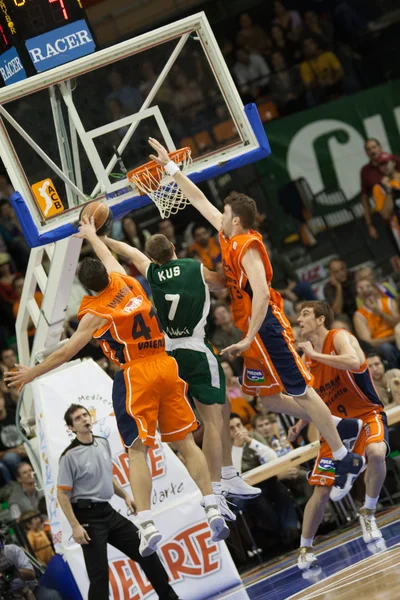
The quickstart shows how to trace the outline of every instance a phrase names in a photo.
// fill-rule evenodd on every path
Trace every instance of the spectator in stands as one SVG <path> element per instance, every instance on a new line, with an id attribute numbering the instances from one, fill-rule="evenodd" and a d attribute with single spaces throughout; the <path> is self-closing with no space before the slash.
<path id="1" fill-rule="evenodd" d="M 265 92 L 270 79 L 270 70 L 264 58 L 259 53 L 251 53 L 243 48 L 236 50 L 236 61 L 232 70 L 238 86 L 241 95 L 245 103 L 256 100 Z"/>
<path id="2" fill-rule="evenodd" d="M 320 46 L 318 41 L 313 38 L 309 37 L 304 39 L 303 44 L 304 60 L 300 66 L 300 70 L 303 81 L 308 91 L 308 104 L 315 105 L 339 96 L 343 93 L 343 84 L 344 72 L 341 63 L 335 54 L 330 51 L 323 51 Z"/>
<path id="3" fill-rule="evenodd" d="M 240 416 L 243 425 L 249 429 L 251 420 L 256 414 L 254 409 L 251 405 L 249 401 L 245 399 L 237 378 L 234 374 L 231 364 L 228 361 L 224 360 L 220 362 L 226 378 L 226 390 L 227 398 L 231 405 L 231 410 Z"/>
<path id="4" fill-rule="evenodd" d="M 387 407 L 394 404 L 400 405 L 400 369 L 392 369 L 385 372 L 385 367 L 380 354 L 372 351 L 366 355 L 368 364 L 374 384 L 380 400 Z"/>
<path id="5" fill-rule="evenodd" d="M 145 99 L 152 89 L 158 77 L 153 64 L 151 61 L 146 61 L 141 64 L 140 70 L 141 72 L 141 82 L 139 88 L 143 98 Z"/>
<path id="6" fill-rule="evenodd" d="M 8 200 L 11 195 L 14 191 L 7 178 L 5 174 L 0 174 L 0 199 L 4 199 Z"/>
<path id="7" fill-rule="evenodd" d="M 213 344 L 219 351 L 241 340 L 243 336 L 242 332 L 234 325 L 230 309 L 224 304 L 220 303 L 215 306 L 212 315 L 216 328 L 212 336 L 211 340 Z"/>
<path id="8" fill-rule="evenodd" d="M 193 79 L 189 80 L 185 74 L 180 68 L 176 68 L 173 72 L 174 89 L 173 96 L 173 104 L 177 115 L 181 120 L 186 119 L 189 127 L 202 125 L 207 126 L 204 118 L 204 114 L 206 110 L 206 105 L 204 91 L 198 82 Z"/>
<path id="9" fill-rule="evenodd" d="M 3 373 L 9 370 L 15 370 L 15 366 L 17 361 L 17 356 L 13 349 L 9 348 L 3 348 L 0 352 L 0 369 Z"/>
<path id="10" fill-rule="evenodd" d="M 236 41 L 237 45 L 251 52 L 257 53 L 264 56 L 268 56 L 270 54 L 272 47 L 272 42 L 267 34 L 259 25 L 255 25 L 251 16 L 247 13 L 242 13 L 239 18 L 239 23 L 240 29 L 237 35 Z"/>
<path id="11" fill-rule="evenodd" d="M 269 255 L 273 271 L 272 287 L 280 293 L 284 298 L 294 303 L 303 300 L 317 300 L 316 296 L 310 284 L 306 282 L 300 282 L 299 278 L 289 259 L 268 244 L 265 244 L 267 248 Z"/>
<path id="12" fill-rule="evenodd" d="M 400 231 L 399 210 L 397 204 L 400 197 L 400 170 L 396 166 L 396 157 L 386 152 L 381 152 L 376 159 L 382 178 L 380 182 L 374 185 L 372 191 L 372 195 L 375 207 L 387 225 L 388 233 L 396 249 L 398 254 L 400 254 Z"/>
<path id="13" fill-rule="evenodd" d="M 275 0 L 274 4 L 274 8 L 275 16 L 274 23 L 277 23 L 284 31 L 288 39 L 293 41 L 297 41 L 301 35 L 302 27 L 302 20 L 300 15 L 296 10 L 289 11 L 281 0 Z"/>
<path id="14" fill-rule="evenodd" d="M 378 164 L 377 158 L 383 151 L 381 144 L 376 138 L 368 138 L 364 144 L 364 149 L 370 161 L 362 167 L 360 172 L 361 188 L 361 199 L 363 206 L 365 219 L 370 237 L 377 239 L 378 235 L 377 231 L 372 222 L 371 211 L 369 200 L 372 195 L 372 191 L 375 185 L 380 183 L 383 177 Z M 400 170 L 400 156 L 394 156 L 394 160 L 396 164 L 396 169 Z"/>
<path id="15" fill-rule="evenodd" d="M 273 477 L 261 483 L 262 494 L 257 498 L 245 501 L 246 513 L 255 517 L 255 524 L 258 530 L 264 534 L 269 535 L 274 534 L 279 536 L 284 544 L 291 545 L 298 537 L 297 518 L 295 505 L 285 487 L 277 478 Z M 264 438 L 255 432 L 249 432 L 244 426 L 238 414 L 230 413 L 230 429 L 232 445 L 232 455 L 233 465 L 239 473 L 243 473 L 277 458 L 276 453 L 269 447 Z M 237 499 L 237 504 L 240 508 L 243 503 Z"/>
<path id="16" fill-rule="evenodd" d="M 8 500 L 10 509 L 11 517 L 16 520 L 20 518 L 23 513 L 29 510 L 38 511 L 43 497 L 43 493 L 36 490 L 33 470 L 30 464 L 24 461 L 19 464 L 16 471 L 16 478 L 19 485 L 12 492 Z"/>
<path id="17" fill-rule="evenodd" d="M 4 199 L 0 201 L 0 232 L 15 262 L 18 269 L 25 270 L 29 259 L 30 252 L 30 248 L 27 243 L 18 219 L 10 201 Z"/>
<path id="18" fill-rule="evenodd" d="M 218 263 L 221 263 L 221 252 L 217 239 L 210 235 L 210 230 L 206 227 L 202 225 L 197 225 L 193 227 L 192 232 L 194 243 L 190 246 L 189 251 L 193 257 L 197 257 L 204 266 L 210 270 L 215 270 Z"/>
<path id="19" fill-rule="evenodd" d="M 306 107 L 305 100 L 305 88 L 300 75 L 297 65 L 288 69 L 283 53 L 279 51 L 273 51 L 271 58 L 271 62 L 273 70 L 273 74 L 270 81 L 270 88 L 272 100 L 276 103 L 281 114 L 288 114 L 300 111 Z"/>
<path id="20" fill-rule="evenodd" d="M 174 244 L 176 253 L 179 258 L 185 258 L 187 255 L 187 245 L 184 239 L 184 236 L 177 234 L 173 222 L 169 219 L 164 219 L 158 222 L 158 232 L 166 236 L 169 241 Z"/>
<path id="21" fill-rule="evenodd" d="M 285 61 L 287 65 L 291 66 L 299 61 L 301 57 L 300 49 L 297 45 L 287 39 L 284 31 L 280 25 L 276 24 L 271 27 L 270 34 L 273 42 L 273 46 L 274 50 L 280 52 L 284 57 Z"/>
<path id="22" fill-rule="evenodd" d="M 124 85 L 121 73 L 114 69 L 108 74 L 108 82 L 111 87 L 112 91 L 106 98 L 107 103 L 112 100 L 118 100 L 123 110 L 132 113 L 139 109 L 143 101 L 140 91 L 135 87 L 131 85 Z"/>
<path id="23" fill-rule="evenodd" d="M 146 229 L 138 228 L 134 219 L 131 214 L 127 214 L 122 220 L 122 225 L 123 241 L 128 244 L 140 250 L 140 251 L 144 251 L 145 244 L 147 240 L 151 235 Z"/>
<path id="24" fill-rule="evenodd" d="M 356 309 L 356 291 L 354 277 L 353 273 L 348 271 L 346 263 L 338 257 L 330 261 L 329 266 L 330 279 L 325 285 L 323 291 L 325 298 L 332 308 L 336 316 L 341 315 L 347 315 L 351 320 Z"/>
<path id="25" fill-rule="evenodd" d="M 382 354 L 391 369 L 398 367 L 399 353 L 395 344 L 395 335 L 394 328 L 400 320 L 399 313 L 395 302 L 391 299 L 387 297 L 380 297 L 376 287 L 368 280 L 364 279 L 357 282 L 357 294 L 364 304 L 354 313 L 354 327 L 358 338 L 367 342 Z"/>
<path id="26" fill-rule="evenodd" d="M 27 457 L 22 438 L 21 438 L 16 425 L 16 410 L 14 406 L 7 406 L 4 395 L 0 391 L 0 473 L 1 485 L 8 485 L 16 475 L 23 458 Z"/>
<path id="27" fill-rule="evenodd" d="M 332 22 L 328 19 L 321 20 L 315 11 L 311 10 L 306 10 L 303 15 L 303 28 L 302 33 L 303 37 L 312 37 L 318 40 L 322 47 L 328 49 L 332 47 L 332 45 L 334 34 L 334 28 Z"/>
<path id="28" fill-rule="evenodd" d="M 13 281 L 13 287 L 15 294 L 18 299 L 13 303 L 12 309 L 15 320 L 18 314 L 19 306 L 20 308 L 21 297 L 24 285 L 24 277 L 21 275 L 16 275 Z M 28 336 L 30 339 L 30 343 L 33 343 L 33 338 L 35 334 L 36 330 L 32 320 L 29 316 L 28 329 Z M 40 309 L 43 298 L 43 294 L 39 291 L 35 291 L 34 298 Z"/>
<path id="29" fill-rule="evenodd" d="M 390 280 L 377 281 L 375 272 L 372 267 L 363 267 L 357 270 L 355 278 L 356 283 L 362 279 L 367 279 L 374 285 L 381 296 L 387 296 L 390 298 L 397 298 L 399 296 L 394 284 Z"/>
<path id="30" fill-rule="evenodd" d="M 11 585 L 11 594 L 7 595 L 7 598 L 17 598 L 31 600 L 32 596 L 38 600 L 61 600 L 61 597 L 57 591 L 48 588 L 42 587 L 37 579 L 33 565 L 25 553 L 23 549 L 15 544 L 6 544 L 3 535 L 0 533 L 0 553 L 2 562 L 4 558 L 10 564 L 18 570 L 18 577 L 12 580 Z"/>
<path id="31" fill-rule="evenodd" d="M 44 529 L 44 525 L 39 512 L 33 510 L 25 511 L 21 516 L 20 521 L 24 526 L 29 544 L 35 556 L 42 564 L 47 565 L 55 554 L 51 543 Z"/>

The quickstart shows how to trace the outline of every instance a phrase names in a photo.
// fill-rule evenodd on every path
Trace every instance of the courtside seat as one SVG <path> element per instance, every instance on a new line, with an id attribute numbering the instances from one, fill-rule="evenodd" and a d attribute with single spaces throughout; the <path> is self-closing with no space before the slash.
<path id="1" fill-rule="evenodd" d="M 208 131 L 205 130 L 197 133 L 193 136 L 197 149 L 198 154 L 203 154 L 207 150 L 214 148 L 214 144 L 210 134 Z"/>
<path id="2" fill-rule="evenodd" d="M 235 125 L 232 119 L 227 120 L 222 122 L 214 126 L 213 127 L 213 134 L 217 145 L 221 144 L 238 139 L 238 133 Z"/>
<path id="3" fill-rule="evenodd" d="M 275 119 L 280 117 L 279 111 L 275 103 L 271 101 L 267 101 L 257 106 L 258 111 L 262 122 L 264 123 Z"/>

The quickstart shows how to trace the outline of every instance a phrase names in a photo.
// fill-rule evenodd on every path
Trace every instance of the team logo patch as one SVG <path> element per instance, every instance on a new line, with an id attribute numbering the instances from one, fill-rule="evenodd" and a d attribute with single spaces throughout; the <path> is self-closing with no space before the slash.
<path id="1" fill-rule="evenodd" d="M 254 382 L 264 382 L 264 379 L 263 372 L 260 370 L 246 369 L 246 376 L 249 381 Z"/>
<path id="2" fill-rule="evenodd" d="M 130 299 L 126 306 L 124 308 L 122 312 L 125 313 L 129 314 L 131 313 L 139 307 L 140 307 L 143 301 L 143 297 L 140 295 L 136 297 L 131 299 Z"/>
<path id="3" fill-rule="evenodd" d="M 324 458 L 319 461 L 318 468 L 317 470 L 321 472 L 328 473 L 335 473 L 335 468 L 333 460 L 329 459 L 324 459 Z"/>

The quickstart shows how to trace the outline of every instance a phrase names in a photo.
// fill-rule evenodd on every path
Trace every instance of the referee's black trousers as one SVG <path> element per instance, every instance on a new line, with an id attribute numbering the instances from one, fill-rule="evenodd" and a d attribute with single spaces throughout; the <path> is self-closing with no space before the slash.
<path id="1" fill-rule="evenodd" d="M 82 546 L 85 563 L 90 583 L 88 600 L 109 600 L 109 579 L 107 549 L 107 542 L 139 564 L 161 600 L 176 600 L 178 597 L 168 582 L 168 576 L 159 558 L 156 553 L 144 558 L 139 553 L 139 541 L 138 530 L 135 525 L 112 508 L 110 504 L 106 503 L 86 508 L 79 508 L 73 504 L 74 513 L 80 524 L 85 527 L 91 540 L 88 544 Z"/>

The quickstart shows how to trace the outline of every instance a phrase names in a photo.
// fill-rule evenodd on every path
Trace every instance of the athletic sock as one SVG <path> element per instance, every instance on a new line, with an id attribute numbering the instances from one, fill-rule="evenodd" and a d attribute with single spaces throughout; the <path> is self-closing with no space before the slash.
<path id="1" fill-rule="evenodd" d="M 230 479 L 237 476 L 237 472 L 234 466 L 230 465 L 232 466 L 223 466 L 221 469 L 221 475 L 223 479 Z"/>
<path id="2" fill-rule="evenodd" d="M 143 511 L 139 511 L 137 514 L 137 515 L 139 519 L 140 525 L 149 521 L 153 521 L 153 517 L 151 511 L 152 510 L 145 510 Z"/>
<path id="3" fill-rule="evenodd" d="M 346 456 L 348 452 L 344 445 L 342 445 L 342 446 L 340 449 L 333 453 L 334 460 L 338 461 L 343 460 Z"/>
<path id="4" fill-rule="evenodd" d="M 370 510 L 374 510 L 379 499 L 379 496 L 375 498 L 369 497 L 366 493 L 365 497 L 365 501 L 364 504 L 362 508 L 364 508 Z"/>
<path id="5" fill-rule="evenodd" d="M 337 427 L 342 420 L 342 418 L 337 417 L 333 415 L 332 414 L 332 419 L 336 427 Z"/>
<path id="6" fill-rule="evenodd" d="M 214 494 L 210 494 L 203 497 L 203 503 L 205 508 L 209 507 L 209 506 L 217 504 L 217 502 Z"/>
<path id="7" fill-rule="evenodd" d="M 212 482 L 212 487 L 214 496 L 215 495 L 221 495 L 222 493 L 222 485 L 220 481 L 218 482 Z"/>
<path id="8" fill-rule="evenodd" d="M 313 538 L 305 538 L 302 536 L 301 535 L 300 546 L 301 547 L 312 547 L 313 543 Z"/>

